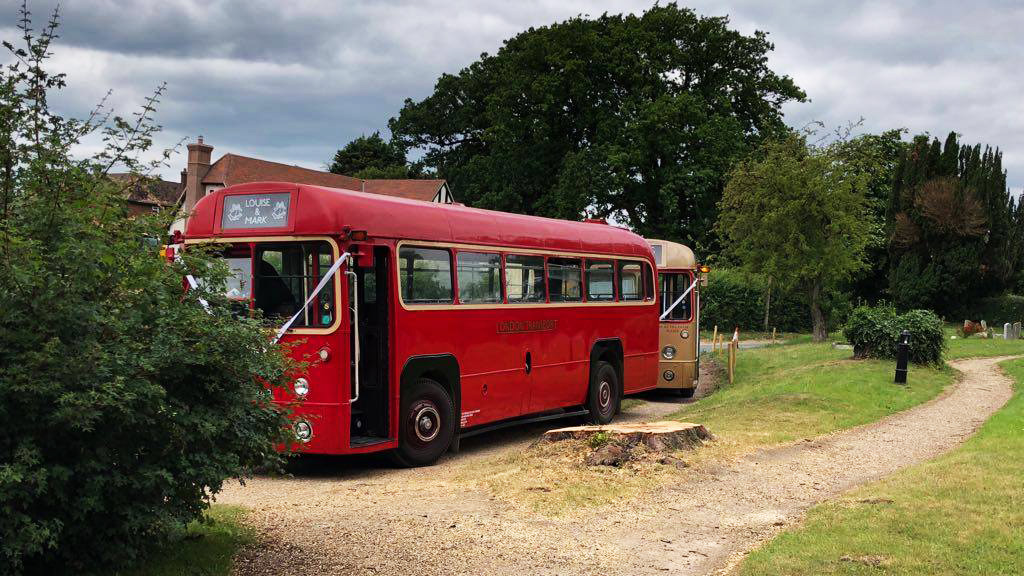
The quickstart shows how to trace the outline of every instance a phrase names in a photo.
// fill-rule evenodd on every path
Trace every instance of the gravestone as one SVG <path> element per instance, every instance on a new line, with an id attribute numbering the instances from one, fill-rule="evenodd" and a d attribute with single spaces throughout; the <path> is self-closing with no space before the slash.
<path id="1" fill-rule="evenodd" d="M 1004 323 L 1003 332 L 1003 336 L 1004 340 L 1013 339 L 1013 326 L 1009 323 Z"/>
<path id="2" fill-rule="evenodd" d="M 1013 338 L 1015 339 L 1019 339 L 1021 335 L 1022 322 L 1015 322 L 1013 325 L 1013 331 L 1014 333 Z"/>

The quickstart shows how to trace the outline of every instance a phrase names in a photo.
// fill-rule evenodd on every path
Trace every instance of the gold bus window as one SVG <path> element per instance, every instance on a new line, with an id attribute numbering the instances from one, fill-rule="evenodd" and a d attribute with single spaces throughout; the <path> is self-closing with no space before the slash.
<path id="1" fill-rule="evenodd" d="M 659 274 L 660 284 L 661 314 L 663 314 L 691 285 L 692 281 L 690 273 L 672 273 L 664 272 Z M 692 317 L 691 303 L 693 299 L 692 290 L 672 311 L 664 320 L 675 321 L 689 321 Z"/>

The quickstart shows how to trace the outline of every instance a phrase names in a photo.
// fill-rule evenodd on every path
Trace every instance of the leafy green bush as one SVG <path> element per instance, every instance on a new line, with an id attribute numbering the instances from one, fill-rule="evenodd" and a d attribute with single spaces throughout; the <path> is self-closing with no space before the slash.
<path id="1" fill-rule="evenodd" d="M 156 97 L 130 122 L 116 117 L 102 131 L 109 148 L 97 158 L 75 161 L 69 152 L 81 136 L 98 128 L 49 113 L 46 92 L 63 86 L 63 78 L 44 72 L 55 24 L 36 37 L 24 29 L 27 44 L 12 61 L 22 61 L 0 71 L 0 206 L 0 423 L 0 575 L 109 573 L 171 537 L 189 521 L 198 518 L 227 478 L 244 476 L 255 467 L 278 460 L 273 445 L 286 439 L 286 416 L 272 404 L 269 388 L 285 384 L 291 367 L 280 347 L 271 346 L 256 320 L 233 318 L 222 290 L 228 269 L 197 250 L 172 265 L 158 255 L 155 239 L 167 230 L 170 217 L 128 218 L 121 190 L 105 175 L 113 165 L 139 166 L 132 156 L 147 147 L 155 128 L 150 117 Z M 202 270 L 206 288 L 183 295 L 182 274 Z M 207 314 L 197 300 L 201 296 L 210 301 L 212 314 Z"/>
<path id="2" fill-rule="evenodd" d="M 872 357 L 884 358 L 895 357 L 896 347 L 900 332 L 897 312 L 893 307 L 883 305 L 875 307 L 863 306 L 855 308 L 848 318 L 844 328 L 844 335 L 849 343 L 854 346 L 854 355 L 859 358 Z"/>
<path id="3" fill-rule="evenodd" d="M 927 310 L 910 310 L 901 315 L 898 320 L 900 329 L 909 331 L 911 335 L 909 353 L 910 361 L 917 364 L 940 364 L 946 345 L 945 335 L 942 321 L 934 312 Z"/>
<path id="4" fill-rule="evenodd" d="M 730 330 L 736 326 L 745 331 L 759 331 L 763 329 L 765 296 L 767 284 L 762 276 L 746 273 L 738 270 L 723 268 L 712 268 L 707 286 L 701 289 L 702 308 L 701 326 L 709 327 L 717 324 L 721 330 Z M 776 289 L 772 294 L 769 325 L 782 331 L 795 332 L 806 332 L 811 326 L 809 313 L 805 299 L 789 294 L 782 294 Z"/>
<path id="5" fill-rule="evenodd" d="M 844 335 L 854 347 L 855 357 L 896 358 L 897 346 L 902 331 L 907 330 L 911 333 L 909 356 L 911 362 L 919 364 L 940 364 L 946 344 L 942 321 L 934 312 L 923 310 L 911 310 L 901 315 L 891 306 L 882 305 L 875 307 L 862 306 L 853 310 L 848 319 L 844 328 Z"/>

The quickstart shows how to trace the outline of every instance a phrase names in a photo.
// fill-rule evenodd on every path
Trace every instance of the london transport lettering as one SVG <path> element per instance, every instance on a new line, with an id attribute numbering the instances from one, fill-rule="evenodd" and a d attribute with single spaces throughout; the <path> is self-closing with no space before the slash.
<path id="1" fill-rule="evenodd" d="M 530 332 L 551 331 L 557 328 L 557 320 L 552 319 L 550 320 L 522 321 L 503 321 L 498 323 L 497 328 L 497 333 L 517 333 Z"/>

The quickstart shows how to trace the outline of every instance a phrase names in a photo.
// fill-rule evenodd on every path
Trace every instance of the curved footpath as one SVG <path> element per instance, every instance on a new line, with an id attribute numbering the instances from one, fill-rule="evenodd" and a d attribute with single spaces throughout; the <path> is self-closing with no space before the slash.
<path id="1" fill-rule="evenodd" d="M 252 510 L 248 518 L 262 533 L 262 544 L 244 552 L 236 564 L 236 574 L 501 574 L 711 574 L 728 572 L 748 551 L 800 519 L 807 508 L 853 487 L 946 452 L 963 441 L 1012 396 L 1012 381 L 995 366 L 1004 357 L 956 361 L 950 364 L 963 373 L 962 378 L 936 399 L 872 424 L 783 447 L 760 451 L 709 474 L 685 475 L 685 483 L 660 489 L 641 499 L 555 519 L 518 510 L 484 492 L 449 483 L 446 478 L 502 451 L 520 449 L 536 436 L 537 428 L 519 432 L 497 446 L 479 445 L 434 467 L 411 470 L 339 467 L 293 479 L 257 478 L 243 487 L 231 486 L 217 499 L 223 503 L 244 505 Z M 642 407 L 633 418 L 652 418 L 677 408 L 671 404 L 661 408 Z"/>

